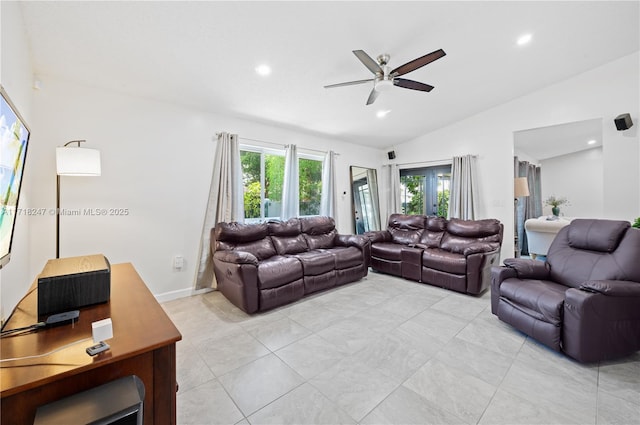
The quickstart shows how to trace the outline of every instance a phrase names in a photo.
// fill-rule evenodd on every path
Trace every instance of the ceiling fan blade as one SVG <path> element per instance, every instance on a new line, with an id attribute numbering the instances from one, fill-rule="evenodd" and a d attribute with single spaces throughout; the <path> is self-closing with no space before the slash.
<path id="1" fill-rule="evenodd" d="M 358 58 L 373 74 L 380 75 L 384 74 L 384 72 L 377 62 L 374 60 L 366 53 L 362 50 L 354 50 L 353 52 Z"/>
<path id="2" fill-rule="evenodd" d="M 431 91 L 434 87 L 430 85 L 423 83 L 411 80 L 400 78 L 395 78 L 392 83 L 396 86 L 416 90 L 428 92 Z"/>
<path id="3" fill-rule="evenodd" d="M 446 55 L 446 53 L 441 49 L 435 51 L 421 57 L 413 60 L 391 71 L 390 75 L 391 77 L 400 76 L 415 70 L 432 62 Z"/>
<path id="4" fill-rule="evenodd" d="M 360 84 L 369 83 L 375 80 L 374 78 L 371 78 L 367 80 L 347 81 L 346 83 L 330 84 L 328 86 L 324 86 L 325 89 L 331 89 L 335 87 L 354 86 L 352 85 Z"/>
<path id="5" fill-rule="evenodd" d="M 333 84 L 325 86 L 323 87 L 326 88 L 332 88 L 360 84 L 369 83 L 375 80 L 373 79 L 367 79 L 365 80 L 360 80 L 348 82 Z"/>
<path id="6" fill-rule="evenodd" d="M 374 87 L 371 92 L 367 100 L 366 106 L 374 103 L 379 94 L 379 93 Z"/>

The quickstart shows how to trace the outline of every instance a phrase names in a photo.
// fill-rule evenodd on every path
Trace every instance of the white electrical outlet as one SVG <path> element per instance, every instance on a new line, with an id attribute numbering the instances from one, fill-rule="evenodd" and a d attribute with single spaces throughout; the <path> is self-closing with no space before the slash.
<path id="1" fill-rule="evenodd" d="M 173 266 L 175 270 L 181 270 L 184 266 L 184 257 L 179 255 L 174 257 Z"/>

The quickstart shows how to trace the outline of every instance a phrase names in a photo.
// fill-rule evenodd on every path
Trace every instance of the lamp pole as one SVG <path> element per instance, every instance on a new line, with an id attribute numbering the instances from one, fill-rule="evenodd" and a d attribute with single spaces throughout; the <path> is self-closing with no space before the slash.
<path id="1" fill-rule="evenodd" d="M 60 174 L 56 171 L 56 258 L 60 258 Z M 86 140 L 75 140 L 65 143 L 63 147 L 67 147 L 73 143 L 77 143 L 77 147 L 81 147 L 81 143 L 86 142 Z"/>

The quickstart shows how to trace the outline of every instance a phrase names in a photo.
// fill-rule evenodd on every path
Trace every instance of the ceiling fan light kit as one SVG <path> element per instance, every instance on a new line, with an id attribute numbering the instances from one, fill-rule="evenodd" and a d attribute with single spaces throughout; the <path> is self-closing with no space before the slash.
<path id="1" fill-rule="evenodd" d="M 390 59 L 390 54 L 381 54 L 374 60 L 366 53 L 362 50 L 353 50 L 354 55 L 374 74 L 374 78 L 369 79 L 352 81 L 324 86 L 326 88 L 332 88 L 373 82 L 374 86 L 367 100 L 366 105 L 373 104 L 381 92 L 390 90 L 392 86 L 427 92 L 431 91 L 434 87 L 424 83 L 398 77 L 420 68 L 446 55 L 446 53 L 441 49 L 435 51 L 406 63 L 392 70 L 387 65 Z"/>

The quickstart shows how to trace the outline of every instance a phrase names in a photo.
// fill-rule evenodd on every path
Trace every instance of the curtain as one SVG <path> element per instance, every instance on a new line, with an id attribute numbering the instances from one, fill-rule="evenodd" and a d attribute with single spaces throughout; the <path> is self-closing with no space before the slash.
<path id="1" fill-rule="evenodd" d="M 282 204 L 281 219 L 285 220 L 299 216 L 299 170 L 296 145 L 287 145 L 285 151 L 284 178 L 282 196 Z"/>
<path id="2" fill-rule="evenodd" d="M 224 132 L 217 135 L 217 143 L 213 166 L 213 170 L 209 194 L 202 231 L 199 250 L 199 264 L 196 276 L 195 287 L 197 289 L 216 287 L 211 250 L 211 244 L 216 242 L 211 240 L 211 230 L 219 222 L 243 221 L 244 217 L 243 185 L 239 146 L 238 135 Z"/>
<path id="3" fill-rule="evenodd" d="M 514 175 L 517 177 L 526 177 L 530 195 L 519 199 L 516 208 L 516 226 L 518 237 L 518 247 L 522 255 L 529 255 L 526 232 L 524 228 L 524 223 L 527 219 L 536 218 L 542 215 L 541 182 L 541 171 L 540 167 L 526 161 L 519 161 L 517 157 L 514 157 Z"/>
<path id="4" fill-rule="evenodd" d="M 335 214 L 336 202 L 336 188 L 335 165 L 335 152 L 330 151 L 325 155 L 322 167 L 322 178 L 321 176 L 322 183 L 321 194 L 320 215 L 325 216 L 332 217 L 336 220 Z"/>
<path id="5" fill-rule="evenodd" d="M 474 220 L 477 212 L 478 183 L 477 176 L 477 157 L 472 155 L 467 155 L 459 157 L 454 157 L 452 165 L 449 210 L 449 218 L 458 218 L 468 220 Z"/>
<path id="6" fill-rule="evenodd" d="M 382 216 L 386 225 L 389 216 L 394 213 L 402 213 L 401 193 L 400 182 L 400 174 L 398 164 L 383 165 L 383 178 L 384 190 L 386 201 L 386 210 Z"/>

